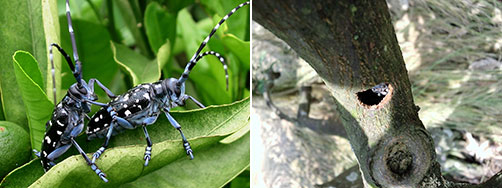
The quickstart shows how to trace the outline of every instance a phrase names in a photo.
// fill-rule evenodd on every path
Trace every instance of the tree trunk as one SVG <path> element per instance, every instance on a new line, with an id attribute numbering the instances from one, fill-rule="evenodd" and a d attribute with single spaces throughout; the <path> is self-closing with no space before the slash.
<path id="1" fill-rule="evenodd" d="M 352 148 L 357 157 L 365 187 L 458 187 L 471 185 L 448 182 L 442 178 L 439 165 L 436 161 L 433 141 L 418 116 L 418 108 L 414 104 L 407 72 L 391 21 L 386 2 L 382 0 L 361 1 L 341 0 L 334 1 L 318 0 L 307 1 L 299 0 L 285 0 L 277 1 L 255 0 L 253 4 L 253 19 L 272 32 L 287 43 L 304 59 L 313 67 L 331 91 L 335 99 Z M 501 172 L 484 184 L 488 187 L 502 184 Z M 379 95 L 371 90 L 380 83 L 388 87 L 389 91 Z"/>

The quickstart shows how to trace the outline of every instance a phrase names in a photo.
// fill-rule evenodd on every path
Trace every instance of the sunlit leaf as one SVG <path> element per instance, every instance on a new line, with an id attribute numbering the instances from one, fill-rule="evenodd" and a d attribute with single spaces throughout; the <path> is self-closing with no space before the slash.
<path id="1" fill-rule="evenodd" d="M 42 89 L 43 83 L 41 74 L 36 61 L 28 52 L 21 51 L 17 51 L 13 57 L 14 70 L 17 82 L 26 110 L 26 115 L 28 119 L 31 144 L 32 148 L 35 149 L 40 150 L 45 130 L 45 124 L 51 117 L 51 113 L 54 106 Z"/>
<path id="2" fill-rule="evenodd" d="M 17 86 L 13 68 L 11 63 L 13 54 L 20 49 L 30 52 L 38 62 L 38 66 L 41 72 L 42 80 L 46 80 L 49 74 L 48 53 L 47 46 L 53 42 L 58 42 L 58 32 L 56 32 L 59 27 L 55 3 L 55 0 L 42 1 L 21 0 L 17 1 L 0 1 L 0 7 L 2 7 L 2 11 L 0 11 L 0 37 L 0 72 L 0 84 L 1 88 L 3 109 L 6 120 L 14 122 L 28 130 L 28 124 L 23 103 L 20 97 L 20 92 Z M 40 88 L 44 91 L 52 89 L 52 82 L 48 82 Z M 57 68 L 60 61 L 56 58 L 55 64 Z M 57 79 L 60 74 L 56 74 Z"/>
<path id="3" fill-rule="evenodd" d="M 160 76 L 160 72 L 159 65 L 157 60 L 150 60 L 121 44 L 118 44 L 111 42 L 111 45 L 114 56 L 114 59 L 116 63 L 126 70 L 127 74 L 132 77 L 133 85 L 138 85 L 142 83 L 151 83 L 159 80 Z"/>
<path id="4" fill-rule="evenodd" d="M 175 44 L 176 32 L 176 14 L 171 13 L 164 9 L 156 2 L 152 2 L 147 6 L 144 18 L 145 27 L 147 36 L 151 47 L 154 53 L 158 53 L 160 47 L 168 40 L 171 44 Z"/>
<path id="5" fill-rule="evenodd" d="M 167 165 L 160 169 L 142 177 L 135 181 L 122 186 L 131 188 L 136 187 L 149 187 L 182 188 L 196 188 L 202 185 L 205 187 L 222 187 L 247 168 L 250 163 L 250 146 L 249 131 L 243 137 L 229 144 L 218 143 L 210 148 L 199 153 L 197 160 L 190 161 L 181 159 Z"/>

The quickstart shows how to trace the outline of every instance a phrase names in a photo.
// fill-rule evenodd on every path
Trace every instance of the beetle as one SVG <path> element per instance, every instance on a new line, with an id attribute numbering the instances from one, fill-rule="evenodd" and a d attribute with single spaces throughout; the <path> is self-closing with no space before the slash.
<path id="1" fill-rule="evenodd" d="M 380 97 L 382 96 L 386 96 L 388 94 L 389 90 L 389 88 L 387 83 L 381 83 L 371 88 L 372 92 L 376 94 Z"/>
<path id="2" fill-rule="evenodd" d="M 54 47 L 62 54 L 69 66 L 77 82 L 71 85 L 63 99 L 56 105 L 52 114 L 52 118 L 46 123 L 46 131 L 43 139 L 41 151 L 36 154 L 41 158 L 42 165 L 45 171 L 48 171 L 51 167 L 55 165 L 54 161 L 63 154 L 73 145 L 85 159 L 87 163 L 91 168 L 103 181 L 107 182 L 106 175 L 90 160 L 82 149 L 74 139 L 83 131 L 84 125 L 84 119 L 90 111 L 90 104 L 103 104 L 96 102 L 97 98 L 94 92 L 94 84 L 97 83 L 107 94 L 111 99 L 116 96 L 100 82 L 96 79 L 90 79 L 88 83 L 83 80 L 81 71 L 82 65 L 79 59 L 75 41 L 74 31 L 73 30 L 68 0 L 66 2 L 66 12 L 69 30 L 72 43 L 75 66 L 74 66 L 70 57 L 58 44 L 54 43 L 50 44 L 49 50 L 52 72 L 54 101 L 57 101 L 56 96 L 53 56 L 52 47 Z"/>
<path id="3" fill-rule="evenodd" d="M 172 108 L 185 105 L 185 101 L 190 99 L 201 108 L 205 108 L 205 106 L 190 95 L 185 94 L 185 83 L 191 71 L 199 60 L 206 55 L 211 55 L 216 56 L 223 65 L 225 72 L 227 88 L 228 90 L 228 75 L 227 66 L 223 58 L 219 53 L 212 51 L 208 51 L 201 54 L 202 49 L 204 48 L 209 40 L 224 21 L 228 19 L 235 11 L 244 6 L 251 3 L 245 2 L 232 9 L 230 13 L 223 17 L 201 44 L 186 66 L 180 78 L 170 78 L 151 83 L 141 84 L 129 90 L 111 101 L 92 116 L 87 128 L 86 132 L 88 139 L 101 138 L 105 137 L 105 142 L 93 155 L 92 163 L 102 155 L 109 143 L 111 136 L 117 134 L 125 129 L 134 129 L 141 126 L 145 135 L 147 143 L 144 154 L 145 166 L 147 166 L 151 157 L 152 143 L 147 130 L 146 126 L 155 123 L 161 112 L 164 112 L 171 125 L 179 131 L 183 142 L 183 146 L 188 156 L 193 160 L 193 152 L 188 141 L 182 132 L 180 124 L 171 116 L 169 112 Z"/>

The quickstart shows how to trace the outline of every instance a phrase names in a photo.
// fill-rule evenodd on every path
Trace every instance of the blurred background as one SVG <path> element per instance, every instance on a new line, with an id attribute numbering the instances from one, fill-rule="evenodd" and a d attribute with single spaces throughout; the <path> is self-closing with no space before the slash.
<path id="1" fill-rule="evenodd" d="M 484 181 L 502 169 L 502 2 L 497 0 L 469 0 L 447 1 L 419 0 L 387 0 L 389 9 L 411 82 L 415 105 L 420 107 L 419 115 L 424 124 L 434 138 L 437 156 L 443 175 L 450 179 L 462 182 L 478 183 Z M 252 185 L 260 187 L 362 187 L 357 163 L 338 117 L 332 97 L 314 71 L 286 44 L 258 24 L 253 21 L 253 62 L 252 157 Z M 272 101 L 286 118 L 281 118 L 268 107 L 263 96 L 268 90 L 271 94 Z M 298 112 L 305 109 L 305 104 L 311 108 L 308 118 L 300 118 Z"/>

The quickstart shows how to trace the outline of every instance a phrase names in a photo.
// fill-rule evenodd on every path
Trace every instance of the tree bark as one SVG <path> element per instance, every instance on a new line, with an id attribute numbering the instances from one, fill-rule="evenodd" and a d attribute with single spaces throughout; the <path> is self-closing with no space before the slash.
<path id="1" fill-rule="evenodd" d="M 365 187 L 462 187 L 471 185 L 448 182 L 442 178 L 439 164 L 435 159 L 434 143 L 418 116 L 418 108 L 414 103 L 406 68 L 391 21 L 386 2 L 382 0 L 361 1 L 345 0 L 330 1 L 322 0 L 303 1 L 299 0 L 285 0 L 277 1 L 255 0 L 253 4 L 253 19 L 290 45 L 294 50 L 314 68 L 330 90 L 335 99 L 352 148 L 357 157 Z M 379 83 L 387 85 L 390 90 L 384 95 L 378 95 L 370 90 Z M 500 172 L 485 184 L 502 185 Z"/>

